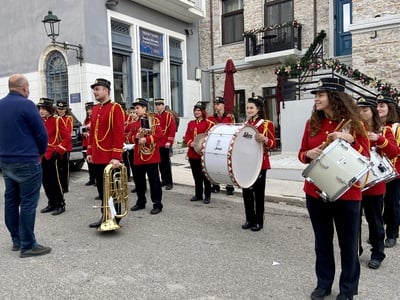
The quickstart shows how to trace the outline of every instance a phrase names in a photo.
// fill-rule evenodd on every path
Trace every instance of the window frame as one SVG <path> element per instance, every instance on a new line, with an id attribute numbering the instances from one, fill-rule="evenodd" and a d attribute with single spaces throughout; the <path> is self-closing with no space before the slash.
<path id="1" fill-rule="evenodd" d="M 242 8 L 237 10 L 226 13 L 224 13 L 224 6 L 226 1 L 229 1 L 227 0 L 222 0 L 222 4 L 221 23 L 221 39 L 222 45 L 225 45 L 243 41 L 243 37 L 242 35 L 244 27 L 244 16 L 243 1 L 240 3 L 242 4 Z M 241 25 L 242 29 L 238 33 L 237 31 L 238 36 L 236 40 L 234 37 L 234 40 L 230 41 L 226 41 L 225 35 L 224 33 L 226 29 L 225 26 L 225 18 L 235 16 L 239 16 L 237 15 L 241 15 Z M 237 0 L 235 1 L 239 1 L 241 0 Z"/>

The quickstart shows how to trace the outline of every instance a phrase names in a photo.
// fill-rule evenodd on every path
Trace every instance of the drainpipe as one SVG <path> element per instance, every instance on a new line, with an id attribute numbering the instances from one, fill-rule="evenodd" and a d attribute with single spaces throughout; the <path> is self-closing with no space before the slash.
<path id="1" fill-rule="evenodd" d="M 314 37 L 313 35 L 313 41 L 316 38 L 317 34 L 317 0 L 314 0 L 313 3 L 313 18 L 314 22 L 313 27 L 314 32 L 313 33 Z"/>
<path id="2" fill-rule="evenodd" d="M 214 66 L 214 44 L 213 37 L 214 39 L 213 28 L 213 17 L 212 0 L 209 0 L 210 14 L 210 46 L 211 66 Z M 215 74 L 213 69 L 211 72 L 211 76 L 212 98 L 209 100 L 215 99 Z"/>

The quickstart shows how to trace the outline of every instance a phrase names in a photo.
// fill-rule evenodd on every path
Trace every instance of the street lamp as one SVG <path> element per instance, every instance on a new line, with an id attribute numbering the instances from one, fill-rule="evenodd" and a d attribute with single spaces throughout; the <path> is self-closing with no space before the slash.
<path id="1" fill-rule="evenodd" d="M 47 36 L 50 37 L 54 46 L 59 46 L 64 49 L 67 50 L 72 50 L 76 51 L 76 58 L 80 61 L 80 65 L 82 65 L 83 57 L 83 48 L 81 44 L 76 45 L 67 43 L 68 42 L 57 42 L 56 39 L 59 35 L 59 31 L 60 25 L 61 20 L 55 15 L 51 12 L 53 11 L 48 11 L 48 14 L 43 18 L 42 22 L 44 25 Z"/>

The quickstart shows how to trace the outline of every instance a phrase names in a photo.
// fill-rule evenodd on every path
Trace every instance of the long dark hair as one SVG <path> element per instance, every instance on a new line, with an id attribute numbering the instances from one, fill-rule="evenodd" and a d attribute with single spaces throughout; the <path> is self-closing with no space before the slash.
<path id="1" fill-rule="evenodd" d="M 351 128 L 354 133 L 363 134 L 364 130 L 359 113 L 358 108 L 351 96 L 343 92 L 333 91 L 326 91 L 328 98 L 329 103 L 331 107 L 333 113 L 332 120 L 336 122 L 341 122 L 344 118 L 347 122 L 347 120 L 351 120 L 350 124 Z M 323 111 L 317 111 L 314 104 L 313 111 L 310 120 L 310 132 L 311 136 L 315 136 L 319 132 L 321 128 L 322 120 L 327 118 Z"/>
<path id="2" fill-rule="evenodd" d="M 394 103 L 390 103 L 384 102 L 387 103 L 388 109 L 388 114 L 386 118 L 385 123 L 395 123 L 399 122 L 399 117 L 396 106 Z"/>

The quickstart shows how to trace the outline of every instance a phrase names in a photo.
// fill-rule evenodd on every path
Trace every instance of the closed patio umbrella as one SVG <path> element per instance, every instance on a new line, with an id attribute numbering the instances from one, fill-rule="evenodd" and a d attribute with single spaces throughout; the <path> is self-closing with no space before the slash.
<path id="1" fill-rule="evenodd" d="M 228 59 L 226 63 L 224 71 L 226 75 L 225 76 L 224 92 L 225 106 L 225 111 L 228 113 L 232 113 L 234 104 L 235 95 L 234 78 L 233 74 L 237 71 L 233 62 L 232 59 Z"/>

